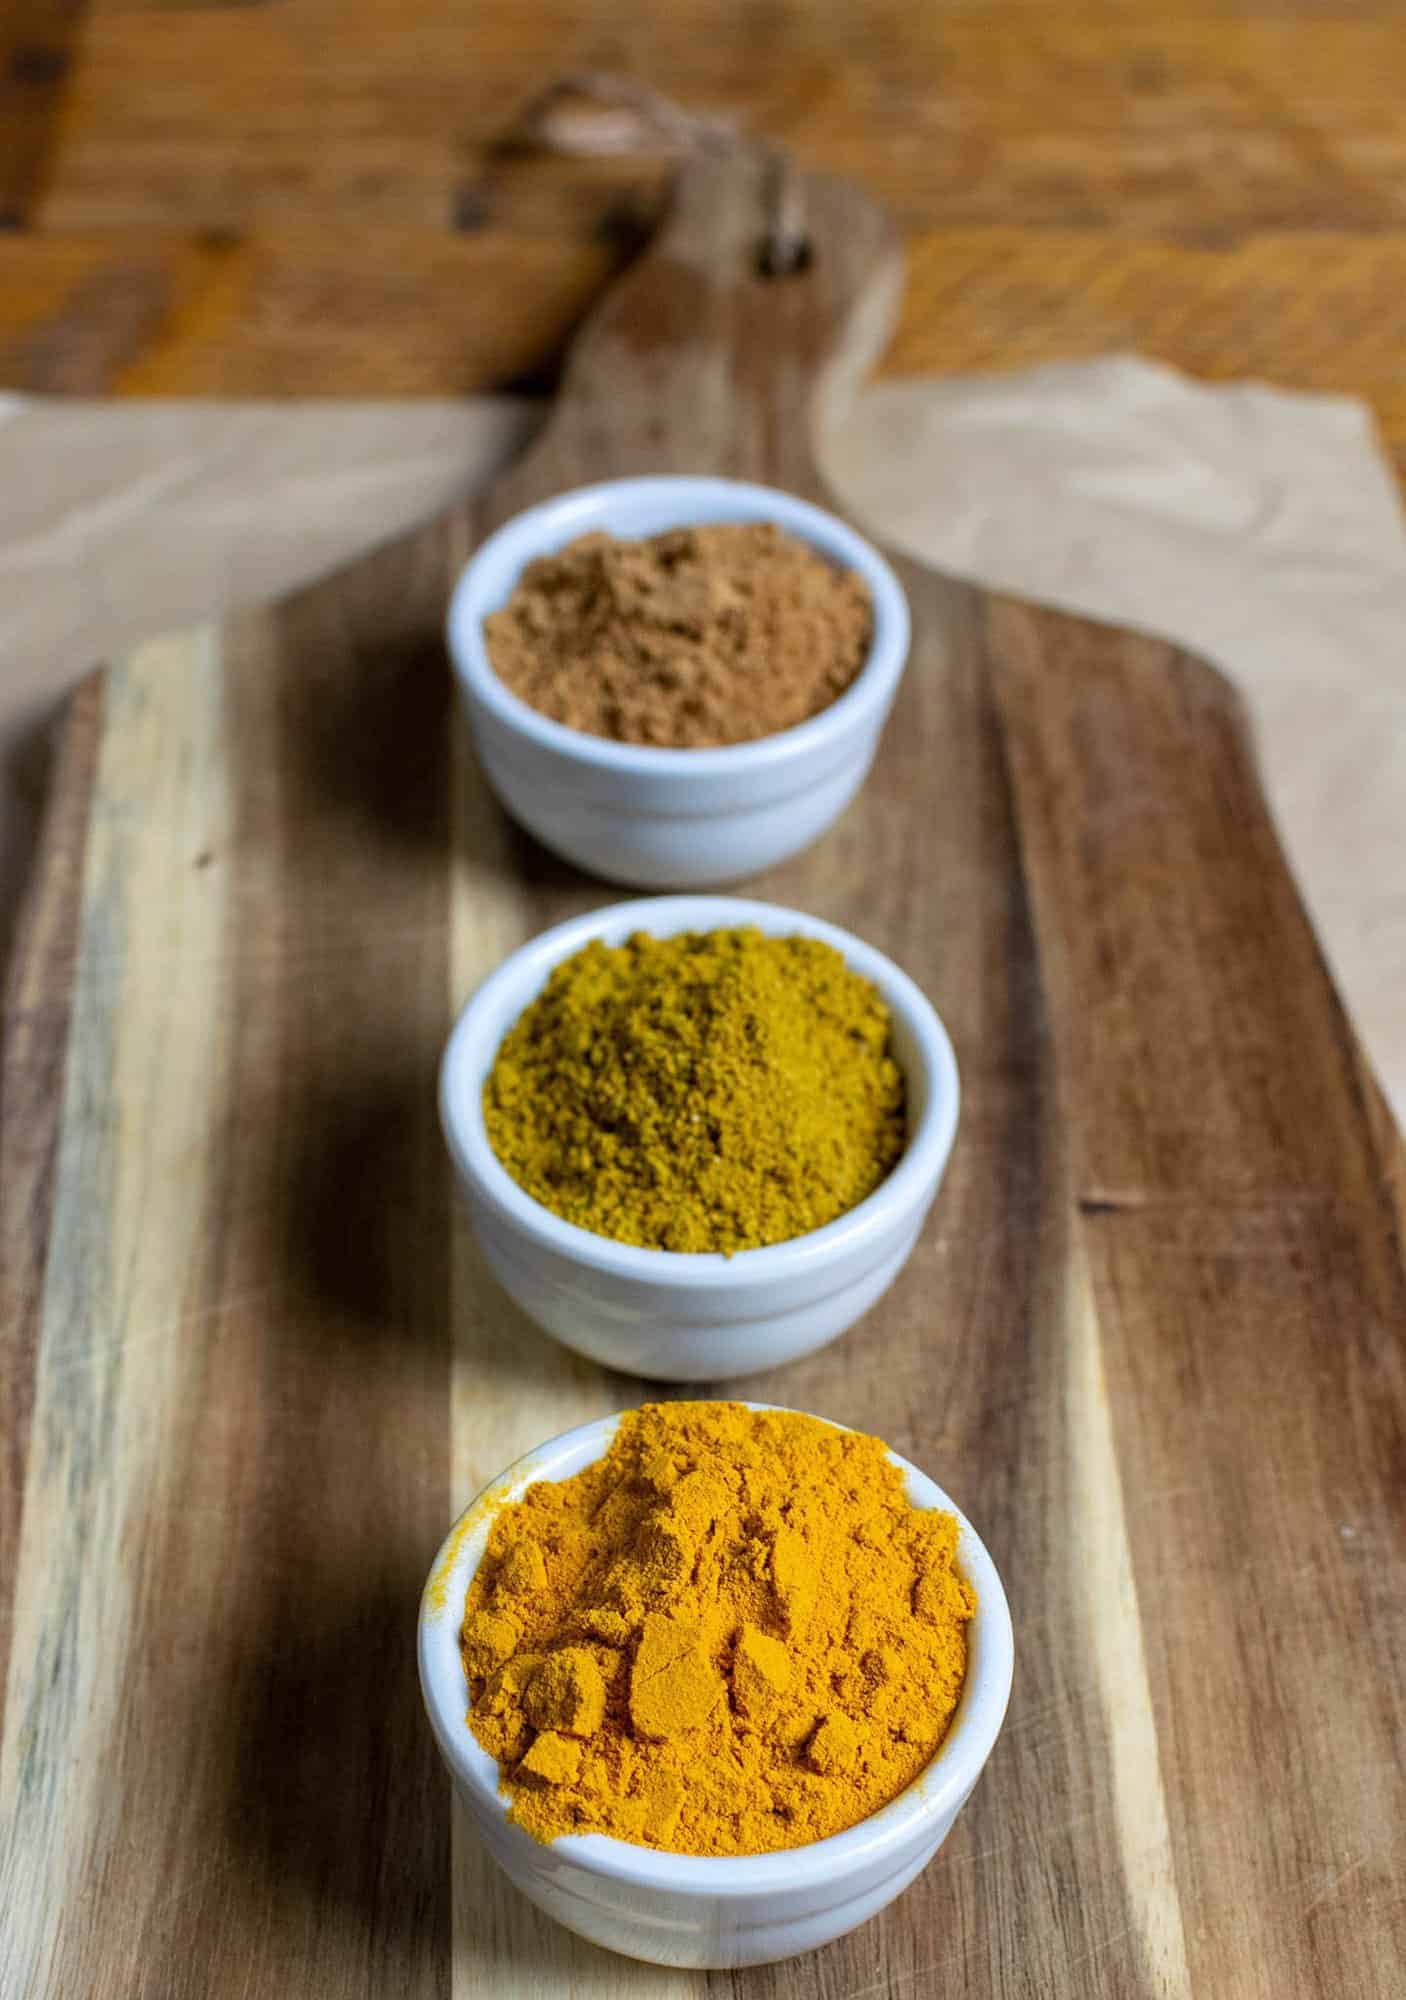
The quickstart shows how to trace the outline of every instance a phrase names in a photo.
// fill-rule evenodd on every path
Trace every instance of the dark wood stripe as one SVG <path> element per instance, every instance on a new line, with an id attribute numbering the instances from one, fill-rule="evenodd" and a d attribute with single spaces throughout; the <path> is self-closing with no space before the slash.
<path id="1" fill-rule="evenodd" d="M 84 860 L 103 723 L 103 680 L 94 673 L 71 698 L 58 738 L 45 813 L 8 972 L 0 1094 L 0 1730 L 3 1725 L 24 1490 L 68 1051 L 68 1033 L 80 931 Z"/>
<path id="2" fill-rule="evenodd" d="M 56 308 L 0 346 L 0 378 L 6 386 L 34 395 L 101 395 L 111 392 L 125 368 L 137 358 L 172 305 L 172 276 L 163 251 L 146 244 L 133 255 L 123 245 L 104 251 L 101 263 L 66 291 Z M 28 243 L 15 256 L 32 254 Z"/>
<path id="3" fill-rule="evenodd" d="M 1399 1887 L 1406 1805 L 1399 1661 L 1406 1649 L 1406 1286 L 1380 1128 L 1374 1134 L 1350 1032 L 1280 851 L 1260 792 L 1241 705 L 1220 675 L 1166 645 L 1009 605 L 993 614 L 993 644 L 1058 1077 L 1099 1310 L 1195 1992 L 1219 1990 L 1242 1959 L 1267 1993 L 1386 1996 L 1397 1991 L 1406 1927 Z"/>
<path id="4" fill-rule="evenodd" d="M 0 226 L 19 229 L 28 223 L 41 189 L 61 103 L 87 9 L 87 0 L 13 0 L 0 24 Z"/>

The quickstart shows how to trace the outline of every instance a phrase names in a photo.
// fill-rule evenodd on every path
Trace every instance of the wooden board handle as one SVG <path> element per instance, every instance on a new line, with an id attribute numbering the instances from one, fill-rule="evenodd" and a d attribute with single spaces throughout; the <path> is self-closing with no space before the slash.
<path id="1" fill-rule="evenodd" d="M 670 218 L 636 265 L 607 295 L 576 340 L 552 417 L 532 449 L 501 480 L 488 507 L 490 520 L 500 520 L 531 501 L 581 481 L 649 472 L 695 472 L 767 480 L 808 495 L 823 491 L 811 444 L 819 402 L 847 389 L 870 366 L 887 339 L 902 286 L 902 258 L 897 233 L 885 210 L 854 186 L 807 174 L 798 183 L 811 255 L 804 270 L 773 278 L 762 271 L 769 160 L 758 146 L 741 144 L 688 162 L 681 171 Z"/>

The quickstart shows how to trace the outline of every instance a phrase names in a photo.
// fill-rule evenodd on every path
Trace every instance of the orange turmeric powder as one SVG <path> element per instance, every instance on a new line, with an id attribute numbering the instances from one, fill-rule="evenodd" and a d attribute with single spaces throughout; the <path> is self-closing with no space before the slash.
<path id="1" fill-rule="evenodd" d="M 539 1482 L 499 1514 L 468 1598 L 462 1641 L 474 1736 L 499 1763 L 514 1819 L 540 1839 L 591 1831 L 684 1854 L 739 1855 L 800 1846 L 858 1823 L 908 1786 L 939 1749 L 963 1689 L 974 1594 L 956 1568 L 957 1524 L 951 1515 L 915 1508 L 883 1443 L 800 1414 L 705 1402 L 650 1405 L 625 1415 L 604 1458 L 565 1482 Z"/>

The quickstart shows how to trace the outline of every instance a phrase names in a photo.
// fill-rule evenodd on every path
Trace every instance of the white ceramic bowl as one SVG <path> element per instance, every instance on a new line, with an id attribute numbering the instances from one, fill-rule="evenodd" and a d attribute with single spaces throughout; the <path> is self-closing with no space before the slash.
<path id="1" fill-rule="evenodd" d="M 799 912 L 762 903 L 719 897 L 680 897 L 622 903 L 561 924 L 514 953 L 480 987 L 451 1032 L 440 1072 L 441 1118 L 475 1231 L 488 1263 L 509 1294 L 543 1330 L 599 1363 L 650 1378 L 685 1381 L 729 1379 L 784 1363 L 827 1344 L 854 1323 L 887 1289 L 908 1257 L 941 1180 L 958 1125 L 959 1087 L 954 1053 L 942 1023 L 915 984 L 884 956 L 843 930 Z M 731 1255 L 676 1253 L 622 1244 L 564 1221 L 527 1195 L 500 1164 L 488 1140 L 482 1112 L 482 1088 L 503 1037 L 558 964 L 595 937 L 616 945 L 638 930 L 658 936 L 738 926 L 825 940 L 879 988 L 892 1013 L 895 1051 L 908 1083 L 909 1137 L 903 1156 L 879 1189 L 835 1222 L 791 1241 Z"/>
<path id="2" fill-rule="evenodd" d="M 1004 1718 L 1012 1680 L 1013 1640 L 1009 1610 L 996 1568 L 974 1530 L 947 1495 L 920 1471 L 895 1456 L 915 1505 L 952 1512 L 960 1523 L 958 1561 L 979 1602 L 970 1630 L 967 1682 L 947 1736 L 933 1761 L 898 1799 L 852 1829 L 798 1849 L 738 1858 L 688 1857 L 635 1846 L 602 1835 L 568 1836 L 544 1846 L 509 1820 L 496 1762 L 481 1749 L 467 1725 L 467 1686 L 458 1648 L 466 1599 L 498 1506 L 516 1500 L 535 1480 L 568 1478 L 604 1455 L 619 1419 L 613 1416 L 568 1432 L 521 1460 L 463 1514 L 439 1552 L 422 1600 L 418 1636 L 420 1675 L 429 1718 L 457 1791 L 492 1855 L 518 1887 L 557 1921 L 592 1941 L 641 1960 L 688 1968 L 720 1968 L 767 1962 L 815 1949 L 866 1921 L 910 1884 L 944 1840 L 991 1752 Z"/>
<path id="3" fill-rule="evenodd" d="M 524 511 L 488 539 L 462 572 L 451 598 L 447 627 L 449 648 L 483 771 L 508 811 L 556 853 L 607 879 L 650 888 L 699 888 L 752 875 L 800 851 L 829 826 L 855 795 L 872 761 L 907 656 L 910 626 L 906 598 L 891 568 L 869 542 L 830 513 L 772 488 L 710 477 L 650 477 L 618 480 L 576 489 Z M 526 564 L 591 530 L 637 539 L 680 525 L 736 520 L 772 520 L 864 578 L 873 599 L 875 637 L 858 678 L 831 707 L 795 727 L 753 742 L 710 749 L 684 750 L 624 744 L 588 735 L 543 716 L 510 692 L 489 666 L 482 620 L 506 602 Z"/>

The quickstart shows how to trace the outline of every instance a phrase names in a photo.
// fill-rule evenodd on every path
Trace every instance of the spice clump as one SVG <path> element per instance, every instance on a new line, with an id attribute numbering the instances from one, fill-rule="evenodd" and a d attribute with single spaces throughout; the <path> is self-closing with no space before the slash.
<path id="1" fill-rule="evenodd" d="M 771 523 L 727 522 L 677 528 L 643 540 L 618 540 L 603 532 L 590 533 L 528 565 L 505 607 L 484 619 L 485 643 L 494 672 L 509 689 L 541 713 L 576 730 L 629 743 L 681 748 L 735 744 L 789 728 L 829 706 L 853 682 L 869 651 L 873 620 L 868 588 L 856 573 L 837 568 L 805 543 Z"/>
<path id="2" fill-rule="evenodd" d="M 890 1014 L 877 989 L 826 943 L 803 937 L 774 937 L 751 928 L 657 937 L 639 933 L 614 948 L 595 940 L 558 966 L 502 1042 L 482 1095 L 488 1138 L 499 1161 L 529 1195 L 571 1223 L 622 1242 L 680 1252 L 732 1252 L 791 1239 L 830 1222 L 870 1194 L 890 1172 L 905 1142 L 905 1085 L 892 1051 Z"/>
<path id="3" fill-rule="evenodd" d="M 590 1831 L 684 1854 L 740 1855 L 799 1846 L 848 1828 L 892 1800 L 916 1778 L 942 1743 L 964 1685 L 974 1594 L 956 1567 L 958 1526 L 952 1515 L 915 1508 L 883 1443 L 797 1413 L 710 1402 L 648 1405 L 623 1417 L 606 1457 L 565 1482 L 539 1482 L 497 1516 L 466 1607 L 462 1649 L 471 1692 L 470 1729 L 499 1764 L 513 1819 L 541 1840 Z"/>

